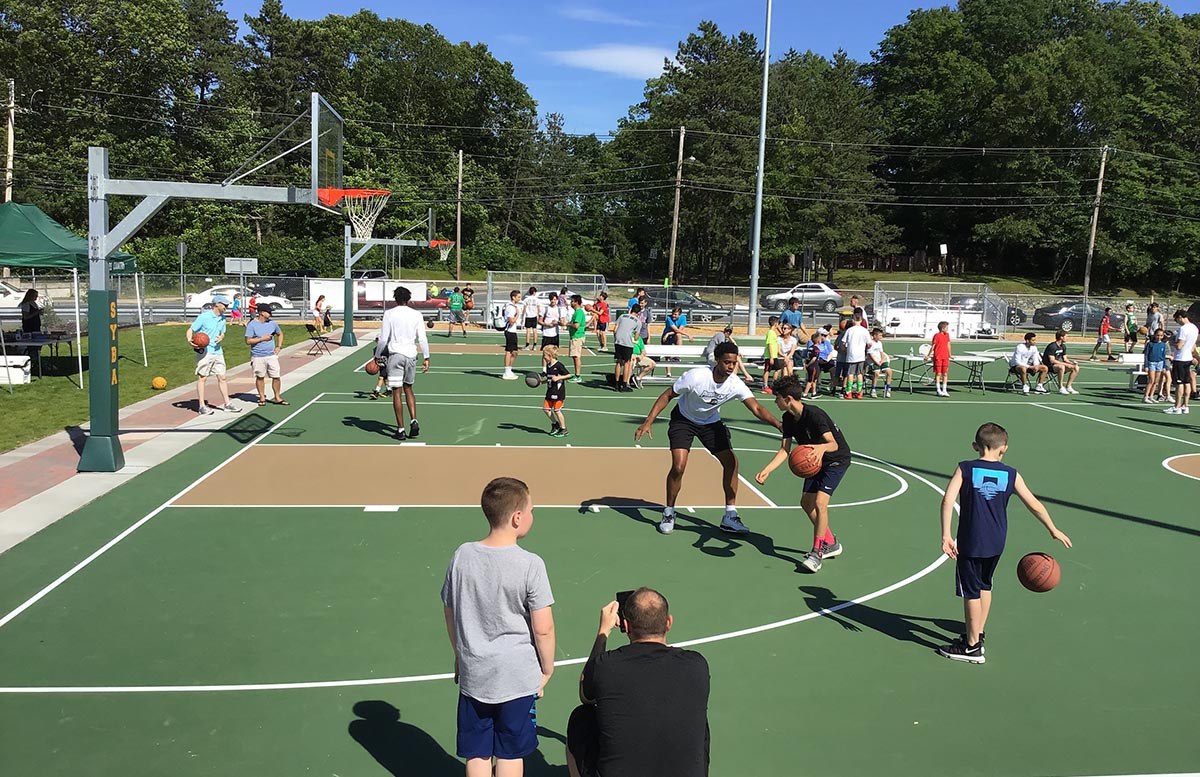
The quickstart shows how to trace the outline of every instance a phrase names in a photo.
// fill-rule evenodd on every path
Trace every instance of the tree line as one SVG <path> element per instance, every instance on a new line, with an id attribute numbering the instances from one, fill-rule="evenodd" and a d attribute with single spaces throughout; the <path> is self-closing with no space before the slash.
<path id="1" fill-rule="evenodd" d="M 658 278 L 666 274 L 680 128 L 684 135 L 676 279 L 697 283 L 733 283 L 748 276 L 763 54 L 755 36 L 701 21 L 608 136 L 569 134 L 563 115 L 539 112 L 525 85 L 481 43 L 450 43 L 435 28 L 365 12 L 306 20 L 289 17 L 280 0 L 266 0 L 240 31 L 217 0 L 64 0 L 56 4 L 11 0 L 0 11 L 0 75 L 18 81 L 15 199 L 36 204 L 74 229 L 86 228 L 86 148 L 109 146 L 114 176 L 219 182 L 260 149 L 277 153 L 301 135 L 310 91 L 319 90 L 344 117 L 346 185 L 393 191 L 375 234 L 398 235 L 434 207 L 442 237 L 453 237 L 458 149 L 464 151 L 463 234 L 465 268 L 603 272 L 614 277 Z M 789 50 L 771 62 L 762 245 L 765 280 L 788 275 L 806 250 L 826 260 L 895 267 L 950 246 L 949 270 L 1076 280 L 1082 276 L 1103 150 L 1108 147 L 1095 248 L 1094 283 L 1168 289 L 1195 283 L 1200 232 L 1200 20 L 1143 0 L 959 0 L 957 8 L 918 10 L 887 32 L 868 61 Z M 187 242 L 189 269 L 220 272 L 223 256 L 258 256 L 263 273 L 305 267 L 338 274 L 341 264 L 341 224 L 309 208 L 191 201 L 174 203 L 149 223 L 131 246 L 148 272 L 177 269 L 176 243 Z M 307 156 L 285 158 L 244 182 L 302 185 Z M 404 265 L 438 265 L 435 251 L 409 251 Z M 114 223 L 132 205 L 113 205 Z"/>

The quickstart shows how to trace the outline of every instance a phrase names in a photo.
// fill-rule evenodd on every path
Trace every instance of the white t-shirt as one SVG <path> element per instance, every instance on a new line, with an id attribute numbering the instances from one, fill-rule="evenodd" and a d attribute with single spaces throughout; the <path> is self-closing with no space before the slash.
<path id="1" fill-rule="evenodd" d="M 679 395 L 677 403 L 680 413 L 687 419 L 697 424 L 706 425 L 721 421 L 719 409 L 721 405 L 733 400 L 744 401 L 753 397 L 753 393 L 737 375 L 731 375 L 719 384 L 714 380 L 712 369 L 708 367 L 697 367 L 686 372 L 675 381 L 672 388 L 673 392 Z"/>
<path id="2" fill-rule="evenodd" d="M 524 316 L 526 319 L 539 317 L 541 305 L 539 298 L 535 295 L 530 295 L 525 297 L 522 303 L 524 312 Z"/>
<path id="3" fill-rule="evenodd" d="M 1182 348 L 1175 348 L 1172 359 L 1176 362 L 1190 362 L 1193 357 L 1193 351 L 1196 345 L 1198 334 L 1200 331 L 1195 323 L 1190 322 L 1181 326 L 1176 336 L 1176 341 L 1184 343 Z"/>
<path id="4" fill-rule="evenodd" d="M 866 358 L 867 348 L 872 339 L 868 330 L 864 326 L 851 325 L 846 328 L 843 337 L 847 363 L 864 362 Z"/>
<path id="5" fill-rule="evenodd" d="M 429 350 L 424 319 L 421 313 L 406 305 L 399 305 L 388 310 L 384 313 L 379 343 L 386 343 L 390 353 L 415 358 L 419 344 L 424 358 L 429 358 Z M 377 345 L 376 352 L 377 356 L 382 352 L 382 345 Z"/>
<path id="6" fill-rule="evenodd" d="M 792 350 L 797 345 L 798 339 L 794 337 L 779 338 L 779 354 L 782 356 Z"/>
<path id="7" fill-rule="evenodd" d="M 518 304 L 510 302 L 505 305 L 503 313 L 505 324 L 504 331 L 509 332 L 516 332 L 521 322 L 519 315 Z"/>
<path id="8" fill-rule="evenodd" d="M 1036 346 L 1028 346 L 1023 342 L 1017 345 L 1010 359 L 1010 366 L 1036 366 L 1040 361 L 1040 352 Z"/>
<path id="9" fill-rule="evenodd" d="M 541 332 L 544 337 L 557 337 L 559 333 L 560 312 L 558 307 L 547 307 L 543 314 L 543 324 Z"/>
<path id="10" fill-rule="evenodd" d="M 870 361 L 877 365 L 883 365 L 887 360 L 883 348 L 883 342 L 872 339 L 868 346 L 867 355 Z"/>

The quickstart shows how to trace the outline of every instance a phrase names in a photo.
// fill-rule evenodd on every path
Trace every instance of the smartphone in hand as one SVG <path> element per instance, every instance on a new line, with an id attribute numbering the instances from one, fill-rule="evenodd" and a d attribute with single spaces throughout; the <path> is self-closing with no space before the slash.
<path id="1" fill-rule="evenodd" d="M 615 597 L 618 604 L 618 627 L 623 634 L 626 631 L 624 623 L 626 618 L 626 603 L 629 598 L 635 592 L 632 590 L 618 592 Z"/>

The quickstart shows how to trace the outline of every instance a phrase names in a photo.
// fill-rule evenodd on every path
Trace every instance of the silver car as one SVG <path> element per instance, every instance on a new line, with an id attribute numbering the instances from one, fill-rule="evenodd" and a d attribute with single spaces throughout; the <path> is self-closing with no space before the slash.
<path id="1" fill-rule="evenodd" d="M 811 282 L 798 284 L 788 291 L 765 295 L 760 299 L 760 303 L 764 308 L 782 311 L 787 309 L 789 301 L 793 296 L 800 300 L 802 309 L 820 309 L 826 312 L 833 312 L 843 306 L 843 297 L 837 289 L 824 283 Z"/>

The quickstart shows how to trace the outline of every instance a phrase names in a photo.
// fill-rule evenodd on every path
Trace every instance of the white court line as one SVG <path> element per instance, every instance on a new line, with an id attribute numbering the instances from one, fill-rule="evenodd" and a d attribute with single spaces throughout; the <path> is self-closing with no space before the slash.
<path id="1" fill-rule="evenodd" d="M 778 508 L 779 506 L 773 500 L 768 497 L 744 476 L 741 473 L 739 467 L 738 478 L 741 482 L 761 499 L 766 502 L 770 508 Z M 704 449 L 713 460 L 720 463 L 719 459 L 710 451 Z"/>
<path id="2" fill-rule="evenodd" d="M 399 505 L 363 505 L 363 512 L 376 513 L 387 513 L 398 512 L 402 506 Z"/>
<path id="3" fill-rule="evenodd" d="M 453 673 L 430 674 L 380 678 L 274 683 L 206 685 L 110 686 L 42 686 L 0 687 L 0 694 L 50 694 L 224 692 L 269 690 L 284 690 L 387 685 L 453 679 Z M 750 628 L 674 643 L 678 648 L 726 640 L 777 629 L 825 616 L 874 599 L 908 585 L 930 574 L 947 561 L 949 557 L 943 554 L 927 566 L 902 580 L 870 593 L 828 608 Z M 858 454 L 881 464 L 885 464 L 924 483 L 936 492 L 944 496 L 944 491 L 924 477 L 891 462 L 864 454 Z M 582 656 L 554 662 L 556 667 L 584 664 L 590 657 Z"/>
<path id="4" fill-rule="evenodd" d="M 1200 447 L 1200 443 L 1180 439 L 1148 430 L 1088 416 L 1067 411 L 1041 403 L 1030 403 L 1034 406 L 1060 413 L 1095 422 L 1172 441 L 1178 443 L 1188 445 L 1195 447 Z"/>
<path id="5" fill-rule="evenodd" d="M 253 508 L 274 509 L 360 509 L 366 511 L 392 511 L 390 510 L 371 510 L 370 508 L 424 509 L 479 509 L 479 502 L 462 504 L 406 504 L 386 506 L 348 503 L 340 504 L 252 504 Z M 612 508 L 638 508 L 657 509 L 665 506 L 660 503 L 637 502 L 639 503 L 605 503 L 594 506 Z M 229 508 L 228 504 L 188 504 L 171 504 L 169 509 L 200 509 Z M 799 505 L 749 506 L 738 505 L 738 510 L 778 510 L 801 509 Z M 537 509 L 547 508 L 579 510 L 585 509 L 584 503 L 566 504 L 545 504 L 538 502 L 533 506 Z M 709 505 L 697 504 L 688 509 L 724 509 L 724 504 L 715 504 Z M 842 505 L 830 505 L 831 508 L 837 506 L 848 507 L 858 503 Z M 883 499 L 876 499 L 861 504 L 868 504 Z"/>
<path id="6" fill-rule="evenodd" d="M 1169 463 L 1176 459 L 1194 456 L 1197 454 L 1180 454 L 1166 458 L 1161 462 L 1162 466 L 1172 473 L 1181 476 L 1200 481 L 1200 477 L 1182 472 L 1171 467 Z"/>
<path id="7" fill-rule="evenodd" d="M 229 457 L 190 484 L 181 491 L 123 531 L 34 595 L 0 619 L 0 629 L 41 599 L 82 570 L 114 546 L 161 512 L 173 502 L 184 496 L 203 481 L 223 468 L 257 444 L 261 440 L 314 403 L 323 394 L 317 394 L 314 398 L 300 407 L 242 447 Z"/>
<path id="8" fill-rule="evenodd" d="M 839 400 L 830 396 L 821 398 L 839 406 L 843 402 L 849 407 L 867 407 L 914 403 L 935 404 L 945 407 L 973 405 L 1005 405 L 1015 407 L 1029 406 L 1033 403 L 1022 402 L 1015 398 L 1010 400 L 957 400 L 946 403 L 931 398 L 925 399 L 879 399 L 872 401 Z M 417 402 L 421 402 L 427 397 L 498 398 L 521 399 L 521 394 L 426 394 L 417 392 Z M 640 397 L 627 397 L 595 395 L 571 396 L 568 401 L 592 399 L 597 400 L 602 399 L 610 401 L 641 401 L 649 405 L 658 395 L 648 395 Z M 365 400 L 365 390 L 361 400 L 324 400 L 316 404 L 327 405 L 364 405 L 370 400 Z M 1065 399 L 1053 403 L 1058 404 L 1081 406 L 1090 406 L 1095 403 Z M 572 407 L 564 407 L 565 412 L 588 412 Z M 467 406 L 514 407 L 507 405 L 477 405 L 473 403 Z M 425 402 L 423 404 L 451 404 Z M 381 403 L 380 407 L 390 407 Z M 541 412 L 541 406 L 535 408 Z"/>

